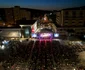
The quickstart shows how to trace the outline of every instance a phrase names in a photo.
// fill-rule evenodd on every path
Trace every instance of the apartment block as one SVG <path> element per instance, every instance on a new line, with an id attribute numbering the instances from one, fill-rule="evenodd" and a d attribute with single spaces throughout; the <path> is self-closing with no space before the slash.
<path id="1" fill-rule="evenodd" d="M 78 8 L 74 8 L 62 9 L 61 11 L 57 12 L 56 16 L 57 14 L 57 16 L 56 20 L 58 24 L 62 25 L 63 26 L 84 26 L 85 24 L 85 8 L 84 7 L 80 7 Z"/>

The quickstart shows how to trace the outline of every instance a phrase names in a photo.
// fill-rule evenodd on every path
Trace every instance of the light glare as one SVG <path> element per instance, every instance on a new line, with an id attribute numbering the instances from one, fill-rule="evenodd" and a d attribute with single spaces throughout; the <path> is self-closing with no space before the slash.
<path id="1" fill-rule="evenodd" d="M 5 47 L 6 46 L 2 45 L 1 49 L 5 49 Z"/>
<path id="2" fill-rule="evenodd" d="M 60 34 L 56 33 L 55 32 L 54 37 L 59 37 L 59 35 Z"/>
<path id="3" fill-rule="evenodd" d="M 37 34 L 32 34 L 32 37 L 37 37 Z"/>

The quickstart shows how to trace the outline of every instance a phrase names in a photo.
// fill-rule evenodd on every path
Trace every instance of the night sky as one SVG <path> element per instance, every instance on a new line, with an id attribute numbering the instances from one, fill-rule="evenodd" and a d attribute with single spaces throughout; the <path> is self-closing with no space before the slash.
<path id="1" fill-rule="evenodd" d="M 18 6 L 29 8 L 39 9 L 52 10 L 56 10 L 64 8 L 73 7 L 85 6 L 85 0 L 0 0 L 0 7 L 12 7 L 17 5 Z"/>

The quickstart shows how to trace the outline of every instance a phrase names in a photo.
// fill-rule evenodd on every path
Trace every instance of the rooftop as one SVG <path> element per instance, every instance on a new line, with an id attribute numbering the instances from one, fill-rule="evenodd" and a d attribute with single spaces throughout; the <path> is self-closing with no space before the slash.
<path id="1" fill-rule="evenodd" d="M 85 10 L 85 6 L 80 6 L 82 7 L 75 7 L 71 8 L 61 9 L 64 10 Z"/>

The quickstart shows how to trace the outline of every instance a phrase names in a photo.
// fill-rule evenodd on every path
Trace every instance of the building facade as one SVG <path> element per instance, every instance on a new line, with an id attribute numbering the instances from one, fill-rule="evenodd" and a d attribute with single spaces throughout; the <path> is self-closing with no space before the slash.
<path id="1" fill-rule="evenodd" d="M 6 25 L 13 24 L 14 24 L 14 19 L 13 12 L 13 8 L 4 8 L 5 10 L 5 15 L 6 21 Z"/>
<path id="2" fill-rule="evenodd" d="M 56 16 L 56 21 L 58 25 L 62 26 L 62 22 L 61 15 L 61 11 L 57 11 Z"/>
<path id="3" fill-rule="evenodd" d="M 19 6 L 15 6 L 13 9 L 14 20 L 16 23 L 16 21 L 21 19 L 20 8 Z"/>
<path id="4" fill-rule="evenodd" d="M 26 10 L 21 9 L 20 11 L 21 17 L 21 19 L 31 20 L 31 12 L 30 12 Z"/>
<path id="5" fill-rule="evenodd" d="M 60 11 L 58 11 L 56 15 L 57 15 L 56 19 L 57 23 L 63 26 L 84 26 L 85 24 L 85 8 L 81 7 L 79 8 L 74 8 L 64 9 Z"/>
<path id="6" fill-rule="evenodd" d="M 31 19 L 31 12 L 25 9 L 25 8 L 20 8 L 19 6 L 16 6 L 11 8 L 0 8 L 0 26 L 3 26 L 4 25 L 7 26 L 8 25 L 16 24 L 16 22 L 17 20 L 26 19 L 26 20 L 30 20 Z M 3 22 L 5 22 L 3 23 Z M 4 24 L 4 23 L 6 23 Z"/>

